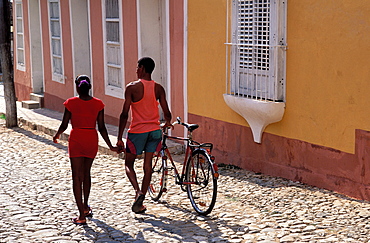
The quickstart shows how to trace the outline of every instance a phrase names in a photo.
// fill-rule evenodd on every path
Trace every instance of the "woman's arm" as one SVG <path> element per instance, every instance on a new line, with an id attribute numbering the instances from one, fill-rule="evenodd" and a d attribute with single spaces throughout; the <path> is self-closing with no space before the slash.
<path id="1" fill-rule="evenodd" d="M 98 114 L 97 121 L 98 125 L 98 129 L 101 135 L 108 146 L 112 151 L 117 151 L 117 148 L 112 146 L 111 142 L 109 138 L 107 130 L 105 125 L 104 116 L 104 109 L 102 109 Z"/>
<path id="2" fill-rule="evenodd" d="M 54 136 L 53 138 L 53 142 L 55 143 L 59 142 L 56 140 L 59 139 L 60 135 L 67 129 L 69 121 L 71 118 L 71 113 L 66 107 L 64 113 L 63 117 L 62 122 L 57 132 Z"/>

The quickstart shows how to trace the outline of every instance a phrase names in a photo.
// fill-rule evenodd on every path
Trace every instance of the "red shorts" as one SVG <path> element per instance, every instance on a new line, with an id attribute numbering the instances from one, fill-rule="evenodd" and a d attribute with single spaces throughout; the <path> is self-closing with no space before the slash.
<path id="1" fill-rule="evenodd" d="M 95 158 L 96 155 L 98 150 L 98 135 L 96 129 L 72 129 L 71 133 L 70 133 L 68 149 L 69 157 L 80 157 Z"/>

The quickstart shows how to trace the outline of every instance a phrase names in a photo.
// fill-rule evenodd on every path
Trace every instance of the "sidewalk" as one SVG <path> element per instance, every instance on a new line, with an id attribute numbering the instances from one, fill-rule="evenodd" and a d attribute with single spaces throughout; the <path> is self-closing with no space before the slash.
<path id="1" fill-rule="evenodd" d="M 40 131 L 53 136 L 56 132 L 60 126 L 63 115 L 63 113 L 44 108 L 34 109 L 30 109 L 22 108 L 21 102 L 17 102 L 17 110 L 18 122 L 19 126 L 27 126 L 35 130 Z M 106 126 L 108 131 L 109 137 L 113 145 L 115 145 L 117 141 L 118 127 L 110 124 L 106 124 Z M 99 152 L 105 154 L 117 155 L 116 153 L 111 151 L 106 144 L 103 139 L 99 133 Z M 4 83 L 0 82 L 0 115 L 5 115 L 6 111 L 4 95 L 4 89 L 3 84 Z M 178 153 L 183 153 L 183 146 L 172 141 L 168 141 L 167 144 L 171 152 Z M 68 140 L 69 135 L 71 130 L 71 125 L 69 124 L 68 128 L 61 136 L 61 140 Z M 124 154 L 123 153 L 118 156 L 123 158 Z M 119 115 L 117 113 L 117 118 Z M 126 136 L 124 133 L 124 137 Z"/>

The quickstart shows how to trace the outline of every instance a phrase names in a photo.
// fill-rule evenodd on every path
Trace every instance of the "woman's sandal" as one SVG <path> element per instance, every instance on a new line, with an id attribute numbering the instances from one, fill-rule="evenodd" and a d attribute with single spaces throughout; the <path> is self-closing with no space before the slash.
<path id="1" fill-rule="evenodd" d="M 88 211 L 84 211 L 85 215 L 85 217 L 93 217 L 93 213 L 91 208 L 92 207 L 88 206 Z"/>
<path id="2" fill-rule="evenodd" d="M 84 220 L 78 220 L 78 218 L 73 218 L 72 220 L 72 224 L 73 223 L 76 225 L 86 225 L 87 223 L 86 224 L 86 219 Z"/>

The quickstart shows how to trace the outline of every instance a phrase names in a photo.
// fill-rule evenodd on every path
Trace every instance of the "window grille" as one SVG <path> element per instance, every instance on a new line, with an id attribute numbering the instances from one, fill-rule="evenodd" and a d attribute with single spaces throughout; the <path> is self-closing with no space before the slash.
<path id="1" fill-rule="evenodd" d="M 286 0 L 250 0 L 246 1 L 238 0 L 233 0 L 232 5 L 232 39 L 231 43 L 227 43 L 231 50 L 230 71 L 227 86 L 228 88 L 227 93 L 232 95 L 261 100 L 284 101 L 285 65 L 285 18 Z"/>
<path id="2" fill-rule="evenodd" d="M 116 88 L 123 89 L 122 61 L 122 55 L 120 33 L 121 35 L 120 26 L 120 8 L 118 0 L 105 0 L 105 28 L 106 50 L 106 62 L 107 80 L 108 90 Z"/>
<path id="3" fill-rule="evenodd" d="M 50 24 L 51 46 L 52 61 L 53 75 L 53 80 L 59 81 L 63 81 L 62 77 L 63 75 L 63 67 L 62 54 L 61 31 L 60 18 L 59 5 L 59 1 L 55 0 L 50 0 L 49 3 L 49 12 Z"/>
<path id="4" fill-rule="evenodd" d="M 21 1 L 17 1 L 16 3 L 15 1 L 16 19 L 16 30 L 17 44 L 16 46 L 17 50 L 16 55 L 17 53 L 17 67 L 20 69 L 24 69 L 25 65 L 24 50 L 24 37 L 23 22 L 22 3 Z"/>

